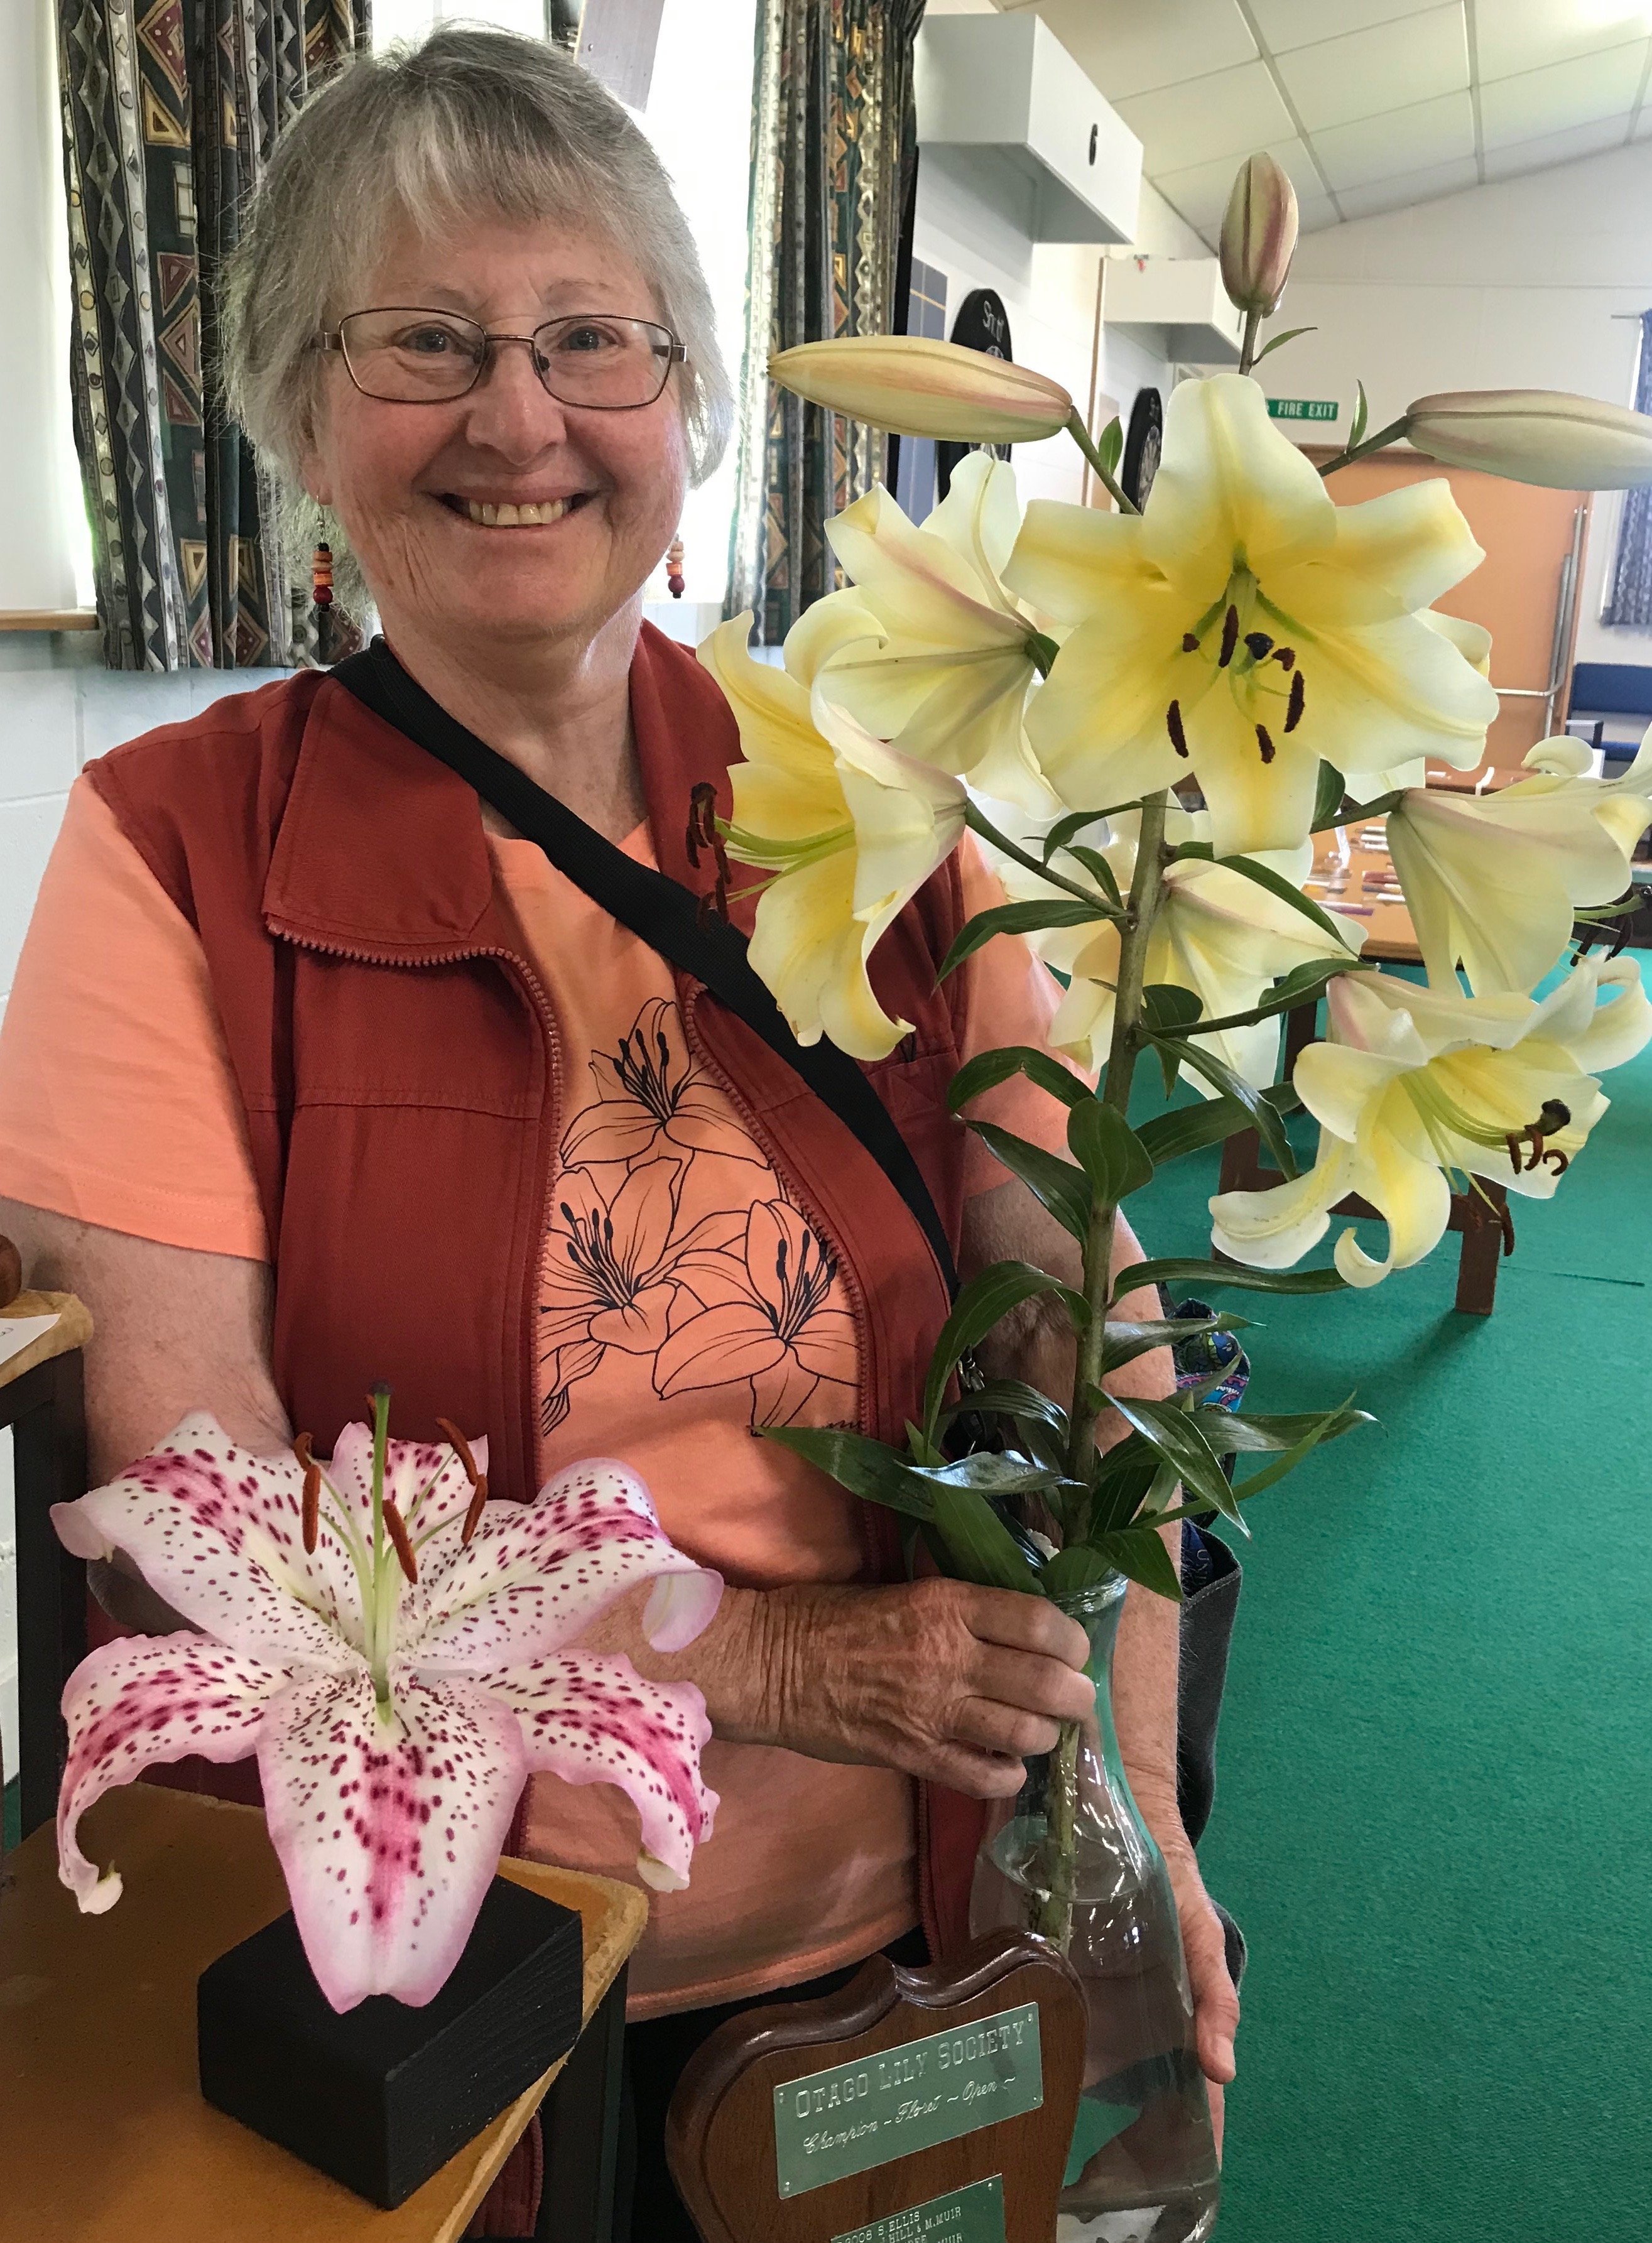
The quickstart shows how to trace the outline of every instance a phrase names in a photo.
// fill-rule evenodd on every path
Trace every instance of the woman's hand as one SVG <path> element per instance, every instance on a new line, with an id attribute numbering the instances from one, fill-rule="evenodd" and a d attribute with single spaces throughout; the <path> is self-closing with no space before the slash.
<path id="1" fill-rule="evenodd" d="M 1089 1650 L 1083 1629 L 1042 1599 L 941 1578 L 884 1587 L 795 1587 L 773 1591 L 752 1602 L 754 1702 L 742 1720 L 718 1728 L 824 1760 L 888 1766 L 981 1799 L 1014 1795 L 1024 1778 L 1023 1758 L 1054 1748 L 1059 1721 L 1093 1714 L 1094 1687 L 1082 1671 Z"/>
<path id="2" fill-rule="evenodd" d="M 1224 2089 L 1236 2076 L 1234 2045 L 1240 2014 L 1239 1997 L 1227 1968 L 1225 1934 L 1204 1884 L 1195 1851 L 1183 1829 L 1173 1793 L 1145 1787 L 1133 1775 L 1132 1788 L 1143 1815 L 1164 1857 L 1175 1892 L 1195 2011 L 1197 2056 L 1207 2081 L 1217 2152 L 1223 2148 Z"/>

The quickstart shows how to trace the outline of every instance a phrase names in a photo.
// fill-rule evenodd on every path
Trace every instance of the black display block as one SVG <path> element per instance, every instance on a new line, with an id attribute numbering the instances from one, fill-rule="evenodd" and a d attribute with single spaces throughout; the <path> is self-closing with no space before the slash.
<path id="1" fill-rule="evenodd" d="M 583 1929 L 580 1916 L 502 1878 L 496 1878 L 455 1970 L 428 2006 L 411 2008 L 388 1996 L 371 1997 L 344 2015 L 334 2012 L 314 1981 L 289 1912 L 212 1963 L 198 1981 L 198 2047 L 201 2091 L 208 2102 L 384 2209 L 396 2206 L 574 2045 L 583 2009 Z"/>

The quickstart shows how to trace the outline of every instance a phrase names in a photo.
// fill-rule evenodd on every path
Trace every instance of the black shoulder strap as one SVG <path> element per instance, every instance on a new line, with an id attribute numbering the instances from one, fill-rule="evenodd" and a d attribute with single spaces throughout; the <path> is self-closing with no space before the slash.
<path id="1" fill-rule="evenodd" d="M 557 869 L 666 960 L 697 980 L 754 1031 L 833 1112 L 883 1170 L 918 1222 L 954 1297 L 959 1280 L 945 1229 L 912 1151 L 857 1062 L 824 1038 L 810 1047 L 799 1044 L 769 991 L 750 965 L 745 938 L 719 918 L 702 917 L 698 899 L 678 882 L 630 857 L 447 713 L 402 668 L 381 637 L 341 663 L 329 673 L 366 706 L 460 775 L 520 833 L 537 844 Z"/>

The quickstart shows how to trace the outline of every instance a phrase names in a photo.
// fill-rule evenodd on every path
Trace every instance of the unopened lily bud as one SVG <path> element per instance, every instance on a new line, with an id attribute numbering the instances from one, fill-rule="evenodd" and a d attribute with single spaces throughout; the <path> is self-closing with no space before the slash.
<path id="1" fill-rule="evenodd" d="M 1298 218 L 1297 197 L 1290 178 L 1275 159 L 1264 152 L 1251 156 L 1237 173 L 1219 238 L 1220 266 L 1224 289 L 1232 303 L 1242 311 L 1267 316 L 1275 309 L 1284 291 L 1298 240 Z"/>
<path id="2" fill-rule="evenodd" d="M 1053 435 L 1066 427 L 1074 412 L 1072 398 L 1060 385 L 1041 374 L 992 355 L 934 339 L 892 337 L 850 337 L 798 346 L 770 359 L 769 374 L 777 384 L 835 412 L 892 432 L 968 444 L 1034 441 Z"/>
<path id="3" fill-rule="evenodd" d="M 1446 465 L 1480 468 L 1509 480 L 1557 488 L 1586 489 L 1625 488 L 1652 482 L 1652 416 L 1601 401 L 1559 392 L 1509 390 L 1437 394 L 1416 401 L 1406 413 L 1406 432 L 1413 445 Z"/>

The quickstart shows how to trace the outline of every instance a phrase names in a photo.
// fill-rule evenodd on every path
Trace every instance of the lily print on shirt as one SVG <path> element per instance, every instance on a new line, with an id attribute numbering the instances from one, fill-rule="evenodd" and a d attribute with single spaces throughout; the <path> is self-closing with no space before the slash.
<path id="1" fill-rule="evenodd" d="M 853 1328 L 833 1253 L 788 1199 L 761 1150 L 688 1051 L 676 1006 L 659 997 L 647 1002 L 617 1048 L 595 1053 L 590 1064 L 597 1095 L 575 1113 L 564 1135 L 541 1283 L 543 1431 L 549 1436 L 570 1415 L 576 1385 L 606 1375 L 632 1382 L 645 1363 L 655 1396 L 665 1402 L 696 1390 L 746 1385 L 751 1430 L 797 1422 L 831 1423 L 853 1414 L 855 1371 Z"/>

